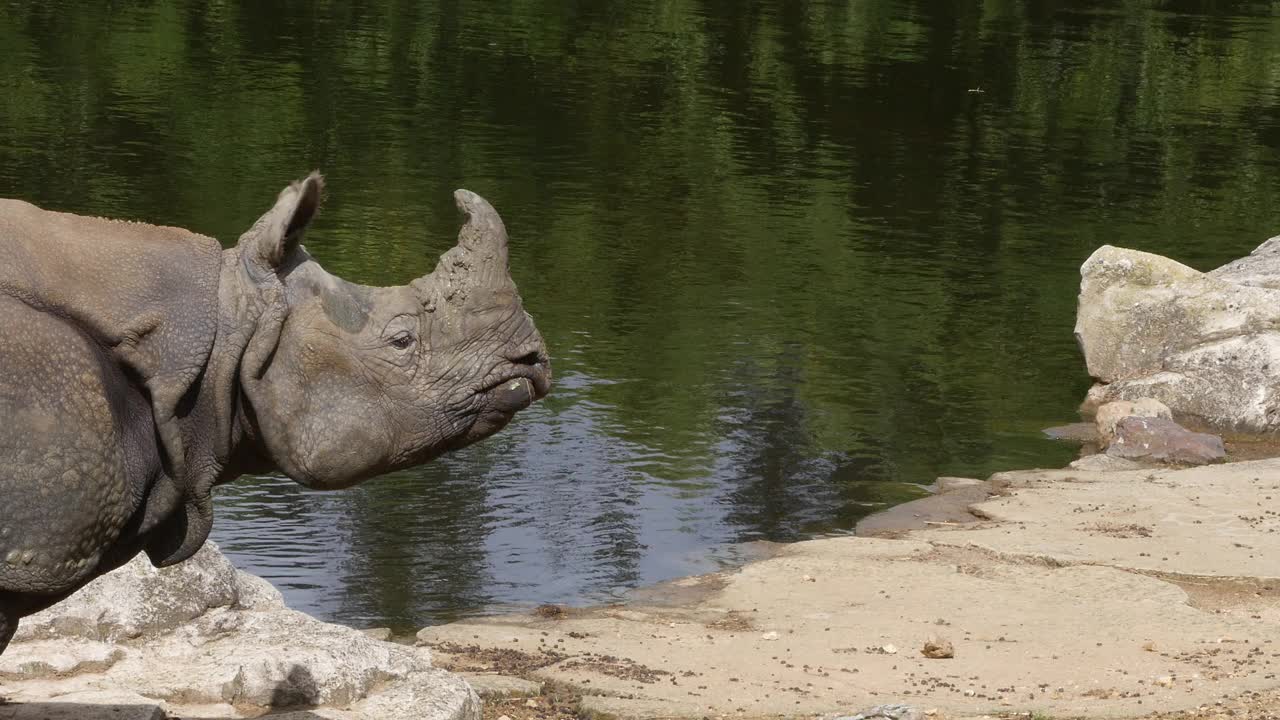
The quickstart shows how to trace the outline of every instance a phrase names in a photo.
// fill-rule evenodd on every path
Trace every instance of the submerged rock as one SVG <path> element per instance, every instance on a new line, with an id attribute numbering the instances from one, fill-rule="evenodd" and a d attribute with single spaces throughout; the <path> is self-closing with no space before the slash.
<path id="1" fill-rule="evenodd" d="M 1225 458 L 1225 450 L 1222 440 L 1217 436 L 1189 431 L 1167 418 L 1129 416 L 1116 421 L 1114 439 L 1106 453 L 1114 457 L 1133 459 L 1150 459 L 1159 462 L 1189 465 L 1202 465 Z"/>
<path id="2" fill-rule="evenodd" d="M 192 559 L 170 568 L 156 569 L 142 555 L 115 572 L 101 577 L 63 603 L 23 620 L 17 638 L 0 660 L 0 678 L 15 718 L 73 717 L 79 720 L 185 717 L 213 707 L 221 718 L 254 717 L 265 711 L 299 707 L 297 717 L 354 720 L 479 719 L 479 698 L 462 678 L 432 666 L 429 650 L 380 641 L 358 630 L 323 622 L 286 607 L 277 591 L 261 579 L 236 570 L 211 543 Z M 84 692 L 101 688 L 123 693 L 119 702 Z"/>
<path id="3" fill-rule="evenodd" d="M 1098 431 L 1094 423 L 1079 422 L 1042 429 L 1042 433 L 1050 439 L 1087 445 L 1099 443 L 1100 439 Z"/>
<path id="4" fill-rule="evenodd" d="M 1265 432 L 1280 430 L 1280 238 L 1272 238 L 1247 257 L 1205 274 L 1163 256 L 1108 246 L 1100 248 L 1082 265 L 1076 331 L 1090 374 L 1098 382 L 1089 393 L 1083 410 L 1091 414 L 1104 404 L 1118 400 L 1156 399 L 1168 407 L 1176 419 L 1222 431 Z"/>
<path id="5" fill-rule="evenodd" d="M 379 628 L 370 628 L 362 629 L 361 632 L 370 638 L 381 641 L 388 641 L 392 639 L 393 633 L 390 628 L 381 627 Z"/>
<path id="6" fill-rule="evenodd" d="M 934 486 L 938 494 L 943 494 L 976 487 L 985 486 L 984 481 L 973 478 L 969 478 L 945 476 L 941 476 L 936 479 Z"/>

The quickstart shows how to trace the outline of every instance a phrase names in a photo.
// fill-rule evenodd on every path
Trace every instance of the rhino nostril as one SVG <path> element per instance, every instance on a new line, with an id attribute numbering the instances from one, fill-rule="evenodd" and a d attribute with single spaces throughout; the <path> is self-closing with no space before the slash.
<path id="1" fill-rule="evenodd" d="M 542 356 L 540 352 L 536 351 L 533 351 L 513 359 L 511 363 L 518 365 L 539 365 L 542 361 Z"/>

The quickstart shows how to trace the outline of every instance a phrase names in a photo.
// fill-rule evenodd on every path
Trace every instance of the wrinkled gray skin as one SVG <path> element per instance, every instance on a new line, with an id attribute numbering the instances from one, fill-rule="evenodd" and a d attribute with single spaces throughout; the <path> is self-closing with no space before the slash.
<path id="1" fill-rule="evenodd" d="M 433 272 L 402 287 L 378 288 L 356 285 L 326 273 L 299 243 L 319 208 L 324 183 L 316 173 L 282 190 L 275 205 L 230 249 L 186 230 L 47 212 L 22 201 L 0 200 L 0 613 L 0 653 L 4 650 L 20 618 L 49 606 L 144 550 L 159 567 L 188 559 L 205 541 L 212 525 L 211 488 L 244 474 L 277 470 L 313 489 L 343 488 L 392 470 L 417 465 L 500 431 L 516 412 L 549 392 L 550 370 L 546 349 L 508 274 L 506 230 L 490 204 L 466 190 L 454 195 L 468 222 Z"/>

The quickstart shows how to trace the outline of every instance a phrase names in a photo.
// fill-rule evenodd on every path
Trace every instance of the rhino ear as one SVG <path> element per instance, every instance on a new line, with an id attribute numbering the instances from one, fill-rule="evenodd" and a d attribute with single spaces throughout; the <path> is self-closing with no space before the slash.
<path id="1" fill-rule="evenodd" d="M 313 172 L 302 181 L 294 182 L 281 191 L 274 206 L 258 220 L 248 232 L 241 236 L 238 244 L 244 257 L 251 263 L 264 270 L 279 270 L 292 252 L 297 247 L 320 206 L 324 183 L 322 176 L 318 172 Z"/>

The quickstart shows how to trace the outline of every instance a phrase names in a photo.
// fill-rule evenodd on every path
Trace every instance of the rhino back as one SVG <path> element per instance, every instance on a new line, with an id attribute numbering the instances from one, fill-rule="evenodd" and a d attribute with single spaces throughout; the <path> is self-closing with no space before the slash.
<path id="1" fill-rule="evenodd" d="M 47 211 L 21 201 L 0 199 L 0 293 L 21 300 L 32 307 L 69 318 L 141 372 L 150 389 L 168 395 L 175 390 L 183 393 L 196 378 L 213 344 L 216 327 L 216 297 L 222 250 L 215 240 L 185 230 Z"/>

